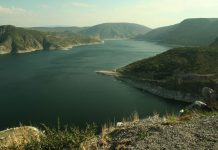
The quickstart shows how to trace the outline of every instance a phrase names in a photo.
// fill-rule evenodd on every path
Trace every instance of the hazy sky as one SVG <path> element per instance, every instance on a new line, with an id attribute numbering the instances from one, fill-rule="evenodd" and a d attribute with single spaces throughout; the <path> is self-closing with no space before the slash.
<path id="1" fill-rule="evenodd" d="M 89 26 L 94 25 L 99 23 L 110 22 L 129 22 L 142 24 L 153 28 L 166 25 L 174 24 L 179 22 L 187 18 L 217 18 L 218 12 L 218 0 L 0 0 L 0 24 L 12 24 L 18 26 L 62 26 Z"/>

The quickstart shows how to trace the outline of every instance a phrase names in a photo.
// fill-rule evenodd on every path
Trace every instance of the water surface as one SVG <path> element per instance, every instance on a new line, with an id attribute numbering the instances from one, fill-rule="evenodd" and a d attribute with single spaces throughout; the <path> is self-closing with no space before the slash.
<path id="1" fill-rule="evenodd" d="M 37 125 L 43 123 L 50 125 L 55 124 L 59 116 L 62 124 L 73 124 L 82 126 L 88 123 L 94 122 L 101 124 L 109 120 L 119 120 L 123 117 L 130 115 L 133 111 L 137 111 L 141 117 L 146 117 L 154 112 L 158 112 L 162 114 L 168 112 L 176 112 L 184 106 L 183 103 L 166 100 L 148 93 L 142 92 L 122 82 L 118 81 L 111 77 L 96 75 L 95 70 L 108 70 L 121 67 L 135 61 L 143 58 L 150 57 L 167 50 L 170 47 L 162 46 L 154 43 L 139 41 L 121 40 L 115 41 L 106 41 L 105 44 L 84 46 L 79 47 L 66 51 L 44 51 L 25 54 L 13 55 L 6 55 L 0 56 L 0 76 L 1 80 L 0 87 L 0 129 L 16 126 L 20 123 Z"/>

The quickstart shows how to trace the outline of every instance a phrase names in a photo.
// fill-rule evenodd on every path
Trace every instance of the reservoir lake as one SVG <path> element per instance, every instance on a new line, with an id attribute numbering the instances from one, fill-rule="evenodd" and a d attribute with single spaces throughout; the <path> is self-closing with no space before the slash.
<path id="1" fill-rule="evenodd" d="M 42 123 L 51 126 L 55 126 L 59 117 L 61 124 L 77 125 L 82 127 L 89 123 L 95 123 L 100 125 L 108 121 L 120 121 L 124 117 L 128 117 L 132 112 L 137 111 L 141 119 L 156 112 L 162 114 L 175 112 L 176 113 L 186 105 L 185 103 L 164 99 L 139 90 L 113 78 L 113 77 L 98 75 L 94 71 L 103 70 L 109 70 L 121 67 L 138 60 L 156 55 L 171 48 L 169 47 L 150 42 L 129 40 L 106 40 L 104 44 L 81 46 L 69 50 L 41 51 L 23 54 L 3 55 L 0 56 L 0 76 L 1 80 L 0 85 L 0 130 L 17 126 L 21 123 L 25 125 L 39 125 Z"/>

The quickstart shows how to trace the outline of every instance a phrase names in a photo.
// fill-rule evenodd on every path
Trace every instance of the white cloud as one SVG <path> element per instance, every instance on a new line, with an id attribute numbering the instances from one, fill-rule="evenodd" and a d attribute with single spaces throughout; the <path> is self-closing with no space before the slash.
<path id="1" fill-rule="evenodd" d="M 145 0 L 134 0 L 130 3 L 122 3 L 111 1 L 111 3 L 97 3 L 85 2 L 78 0 L 72 2 L 60 3 L 55 3 L 50 5 L 46 4 L 38 5 L 37 9 L 33 7 L 34 8 L 30 10 L 26 10 L 22 8 L 14 7 L 5 7 L 0 5 L 0 16 L 1 24 L 7 24 L 9 23 L 22 26 L 36 26 L 60 24 L 67 25 L 84 26 L 88 26 L 104 22 L 132 22 L 136 23 L 143 24 L 150 27 L 158 27 L 178 23 L 184 19 L 189 18 L 217 18 L 218 10 L 218 0 Z"/>
<path id="2" fill-rule="evenodd" d="M 67 4 L 67 6 L 79 7 L 88 8 L 96 6 L 95 5 L 88 3 L 74 2 Z"/>
<path id="3" fill-rule="evenodd" d="M 39 8 L 46 9 L 50 8 L 49 7 L 47 4 L 43 4 L 39 6 Z"/>
<path id="4" fill-rule="evenodd" d="M 1 25 L 8 24 L 10 24 L 20 26 L 25 26 L 30 24 L 34 24 L 39 18 L 38 14 L 28 10 L 22 8 L 11 6 L 5 7 L 0 5 L 0 15 Z"/>
<path id="5" fill-rule="evenodd" d="M 0 14 L 24 14 L 28 12 L 24 9 L 15 7 L 14 6 L 10 7 L 6 7 L 0 6 Z"/>

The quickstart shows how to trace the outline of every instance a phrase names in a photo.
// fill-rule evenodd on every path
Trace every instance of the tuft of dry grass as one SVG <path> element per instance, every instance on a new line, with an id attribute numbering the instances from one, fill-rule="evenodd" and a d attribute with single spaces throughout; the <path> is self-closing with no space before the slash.
<path id="1" fill-rule="evenodd" d="M 50 149 L 48 150 L 65 149 L 80 149 L 78 148 L 84 149 L 89 141 L 96 137 L 96 126 L 94 125 L 87 125 L 87 127 L 83 130 L 82 130 L 77 127 L 69 127 L 69 129 L 66 125 L 63 130 L 61 130 L 59 125 L 57 129 L 55 128 L 49 128 L 45 126 L 44 125 L 45 135 L 46 136 L 40 137 L 40 141 L 36 141 L 34 140 L 27 144 L 26 143 L 25 149 L 28 150 L 35 150 L 35 149 L 39 150 Z"/>
<path id="2" fill-rule="evenodd" d="M 0 132 L 0 149 L 10 149 L 23 150 L 25 145 L 29 144 L 30 143 L 34 140 L 35 141 L 40 142 L 40 137 L 44 136 L 43 135 L 43 133 L 39 130 L 36 128 L 28 126 L 21 126 L 23 127 L 19 127 L 10 129 Z"/>
<path id="3" fill-rule="evenodd" d="M 136 111 L 132 113 L 129 117 L 125 118 L 122 119 L 123 126 L 118 127 L 115 121 L 113 122 L 109 122 L 103 125 L 102 127 L 101 138 L 99 144 L 102 148 L 103 147 L 108 144 L 111 140 L 110 135 L 110 133 L 124 129 L 127 129 L 128 128 L 127 124 L 130 123 L 135 123 L 139 121 L 140 120 L 139 117 L 138 113 Z"/>
<path id="4" fill-rule="evenodd" d="M 134 123 L 139 121 L 140 120 L 139 115 L 136 111 L 132 113 L 129 117 L 125 118 L 122 119 L 123 124 L 124 123 L 129 122 L 133 122 Z"/>
<path id="5" fill-rule="evenodd" d="M 196 118 L 204 116 L 216 116 L 218 115 L 218 111 L 191 111 L 187 113 L 186 113 L 183 115 L 168 114 L 163 117 L 166 118 L 167 122 L 167 123 L 171 124 L 175 124 L 188 121 L 193 120 L 191 119 Z"/>

